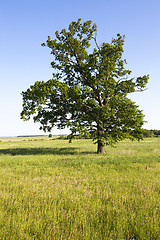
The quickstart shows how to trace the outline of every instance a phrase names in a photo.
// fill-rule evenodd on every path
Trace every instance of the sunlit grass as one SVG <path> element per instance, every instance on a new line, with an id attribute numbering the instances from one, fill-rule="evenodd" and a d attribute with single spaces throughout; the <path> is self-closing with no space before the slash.
<path id="1" fill-rule="evenodd" d="M 23 139 L 17 142 L 16 141 L 0 142 L 0 239 L 76 239 L 121 239 L 160 239 L 160 209 L 159 205 L 160 197 L 160 138 L 151 138 L 139 143 L 136 142 L 124 141 L 118 144 L 116 148 L 107 147 L 105 155 L 95 155 L 96 147 L 91 140 L 75 140 L 70 145 L 67 140 L 49 140 L 45 138 L 43 140 L 27 141 Z"/>

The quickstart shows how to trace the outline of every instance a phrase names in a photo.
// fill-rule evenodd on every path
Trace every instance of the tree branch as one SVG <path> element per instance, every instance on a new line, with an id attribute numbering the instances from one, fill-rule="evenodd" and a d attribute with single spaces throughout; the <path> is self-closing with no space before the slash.
<path id="1" fill-rule="evenodd" d="M 138 89 L 133 92 L 142 92 L 147 90 L 149 88 L 144 88 L 146 89 Z"/>
<path id="2" fill-rule="evenodd" d="M 97 27 L 96 25 L 95 37 L 93 38 L 97 47 L 99 50 L 100 52 L 100 48 L 97 42 Z"/>

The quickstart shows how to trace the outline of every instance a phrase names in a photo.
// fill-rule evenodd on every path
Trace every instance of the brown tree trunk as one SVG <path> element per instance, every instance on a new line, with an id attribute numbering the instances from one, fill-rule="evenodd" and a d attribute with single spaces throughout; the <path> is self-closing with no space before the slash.
<path id="1" fill-rule="evenodd" d="M 105 154 L 105 145 L 103 141 L 98 141 L 97 155 L 98 154 Z"/>
<path id="2" fill-rule="evenodd" d="M 104 141 L 103 141 L 99 139 L 98 142 L 97 154 L 104 154 L 105 152 L 105 145 Z M 100 129 L 98 129 L 98 136 L 102 136 L 104 134 L 104 130 Z"/>

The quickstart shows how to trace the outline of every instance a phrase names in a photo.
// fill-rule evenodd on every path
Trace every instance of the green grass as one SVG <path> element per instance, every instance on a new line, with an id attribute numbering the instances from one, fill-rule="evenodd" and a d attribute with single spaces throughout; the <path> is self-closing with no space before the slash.
<path id="1" fill-rule="evenodd" d="M 49 239 L 53 239 L 57 240 L 62 239 L 80 240 L 85 239 L 110 240 L 115 239 L 127 239 L 156 240 L 160 239 L 160 138 L 151 138 L 139 143 L 136 142 L 124 141 L 118 144 L 116 148 L 107 147 L 105 155 L 95 155 L 96 147 L 91 140 L 75 140 L 70 145 L 67 140 L 53 140 L 46 138 L 41 139 L 35 138 L 30 139 L 18 138 L 5 141 L 1 138 L 0 147 L 0 239 Z"/>

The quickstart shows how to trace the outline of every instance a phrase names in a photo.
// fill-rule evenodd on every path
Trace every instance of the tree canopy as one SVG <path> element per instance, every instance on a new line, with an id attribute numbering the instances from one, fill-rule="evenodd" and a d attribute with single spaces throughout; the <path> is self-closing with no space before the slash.
<path id="1" fill-rule="evenodd" d="M 64 29 L 60 32 L 56 31 L 53 39 L 49 36 L 47 41 L 41 45 L 50 47 L 53 58 L 51 65 L 54 70 L 53 78 L 47 81 L 38 81 L 24 92 L 22 92 L 23 100 L 23 109 L 21 113 L 21 118 L 28 121 L 32 115 L 35 122 L 40 122 L 41 128 L 45 131 L 49 131 L 56 126 L 59 130 L 68 127 L 71 131 L 70 138 L 77 134 L 85 136 L 90 136 L 98 145 L 97 153 L 105 153 L 104 146 L 113 144 L 125 138 L 136 139 L 140 140 L 143 136 L 142 132 L 142 128 L 144 121 L 144 115 L 135 102 L 128 98 L 128 94 L 136 91 L 140 92 L 144 90 L 149 79 L 149 75 L 131 78 L 131 71 L 125 68 L 127 62 L 122 56 L 125 36 L 118 34 L 116 38 L 112 39 L 110 43 L 103 42 L 100 46 L 97 41 L 97 26 L 90 21 L 82 22 L 80 18 L 78 21 L 73 21 L 69 26 L 68 30 Z"/>

